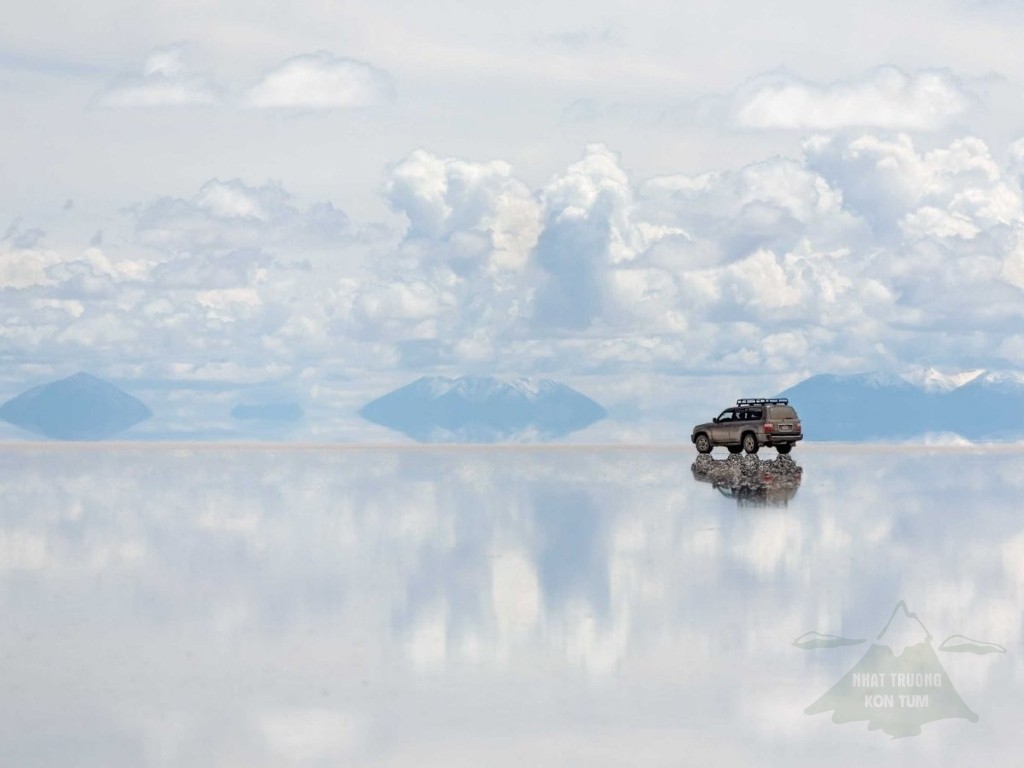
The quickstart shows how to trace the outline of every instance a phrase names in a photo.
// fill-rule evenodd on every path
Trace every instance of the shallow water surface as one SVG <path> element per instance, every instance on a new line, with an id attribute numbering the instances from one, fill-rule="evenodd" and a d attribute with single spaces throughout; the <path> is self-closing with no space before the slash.
<path id="1" fill-rule="evenodd" d="M 799 472 L 772 462 L 726 459 L 698 468 L 692 448 L 420 448 L 324 449 L 137 445 L 87 446 L 0 445 L 0 764 L 15 766 L 622 766 L 1016 765 L 1024 686 L 1021 661 L 1024 597 L 1024 453 L 1013 449 L 907 450 L 801 446 L 792 454 Z"/>

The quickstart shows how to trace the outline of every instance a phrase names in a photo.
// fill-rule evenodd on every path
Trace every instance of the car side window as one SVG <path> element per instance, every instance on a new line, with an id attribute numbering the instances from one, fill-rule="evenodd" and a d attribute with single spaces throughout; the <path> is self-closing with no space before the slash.
<path id="1" fill-rule="evenodd" d="M 722 412 L 718 418 L 719 423 L 720 422 L 733 420 L 734 413 L 734 409 L 727 409 Z"/>

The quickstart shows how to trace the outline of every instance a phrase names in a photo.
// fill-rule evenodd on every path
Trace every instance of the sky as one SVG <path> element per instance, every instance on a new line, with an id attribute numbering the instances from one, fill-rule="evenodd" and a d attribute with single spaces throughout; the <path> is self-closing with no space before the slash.
<path id="1" fill-rule="evenodd" d="M 301 400 L 326 432 L 342 434 L 360 404 L 424 374 L 542 376 L 571 383 L 609 407 L 617 436 L 657 436 L 650 426 L 683 404 L 777 391 L 817 372 L 1024 369 L 1024 81 L 1024 8 L 1012 2 L 712 3 L 530 2 L 325 4 L 313 2 L 99 2 L 75 8 L 45 0 L 9 10 L 0 38 L 0 396 L 85 369 L 175 411 L 163 428 L 211 418 L 243 400 Z"/>

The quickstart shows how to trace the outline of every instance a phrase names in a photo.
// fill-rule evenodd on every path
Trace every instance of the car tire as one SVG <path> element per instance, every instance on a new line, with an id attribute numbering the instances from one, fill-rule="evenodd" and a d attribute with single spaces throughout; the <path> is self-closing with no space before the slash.
<path id="1" fill-rule="evenodd" d="M 748 432 L 743 435 L 742 442 L 742 447 L 745 452 L 750 455 L 753 455 L 757 453 L 759 448 L 758 442 L 755 434 L 751 432 Z"/>
<path id="2" fill-rule="evenodd" d="M 699 453 L 704 454 L 708 454 L 711 452 L 713 447 L 709 438 L 705 433 L 697 434 L 695 441 L 695 445 Z"/>
<path id="3" fill-rule="evenodd" d="M 730 454 L 739 454 L 743 450 L 742 446 L 738 445 L 734 446 L 731 445 L 727 447 Z"/>
<path id="4" fill-rule="evenodd" d="M 790 454 L 792 447 L 792 443 L 781 443 L 776 447 L 779 454 L 783 455 Z"/>

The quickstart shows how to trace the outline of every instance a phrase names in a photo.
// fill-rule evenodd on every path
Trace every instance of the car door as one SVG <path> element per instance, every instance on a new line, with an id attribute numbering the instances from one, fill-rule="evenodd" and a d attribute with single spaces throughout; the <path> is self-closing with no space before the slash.
<path id="1" fill-rule="evenodd" d="M 712 442 L 718 445 L 736 442 L 736 438 L 732 435 L 736 428 L 735 413 L 735 408 L 730 408 L 724 410 L 713 424 L 711 429 L 711 433 Z"/>
<path id="2" fill-rule="evenodd" d="M 752 431 L 756 435 L 764 431 L 762 426 L 764 410 L 758 407 L 750 407 L 746 415 L 746 423 L 744 429 L 741 430 L 740 439 L 743 431 Z M 759 435 L 758 440 L 762 439 Z"/>
<path id="3" fill-rule="evenodd" d="M 728 433 L 727 442 L 737 444 L 741 442 L 743 432 L 749 427 L 749 410 L 746 408 L 736 408 L 733 420 Z"/>

